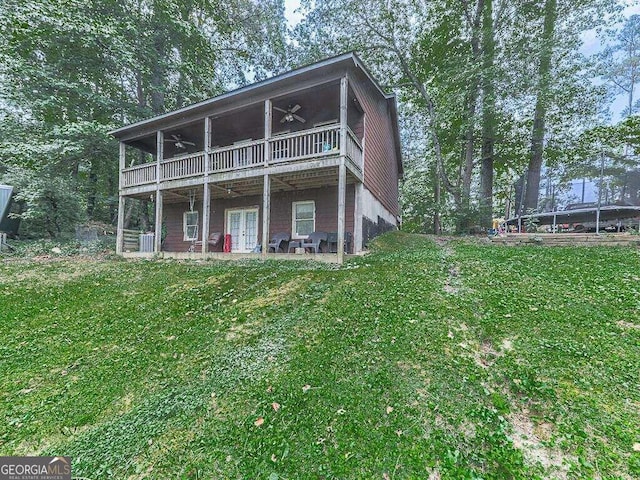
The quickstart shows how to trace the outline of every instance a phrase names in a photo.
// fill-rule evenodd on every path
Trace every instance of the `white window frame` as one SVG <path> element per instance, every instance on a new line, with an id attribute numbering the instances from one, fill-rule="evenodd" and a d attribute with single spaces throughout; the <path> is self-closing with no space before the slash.
<path id="1" fill-rule="evenodd" d="M 183 241 L 197 241 L 198 239 L 199 214 L 198 211 L 185 211 L 183 214 Z M 195 224 L 188 224 L 187 219 L 189 214 L 193 214 L 197 215 Z M 195 227 L 195 236 L 191 237 L 188 234 L 188 227 Z"/>
<path id="2" fill-rule="evenodd" d="M 303 201 L 292 202 L 292 239 L 304 239 L 308 238 L 308 235 L 297 235 L 296 221 L 297 223 L 296 214 L 297 206 L 303 204 L 309 204 L 313 205 L 313 224 L 312 233 L 316 228 L 316 209 L 314 200 L 309 200 Z"/>

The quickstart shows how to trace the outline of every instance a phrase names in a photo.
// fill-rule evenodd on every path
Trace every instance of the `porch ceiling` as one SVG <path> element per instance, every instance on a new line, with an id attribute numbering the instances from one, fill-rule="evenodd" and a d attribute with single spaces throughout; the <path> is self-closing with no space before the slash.
<path id="1" fill-rule="evenodd" d="M 338 186 L 338 167 L 328 167 L 300 172 L 291 172 L 278 175 L 271 175 L 271 194 L 291 191 Z M 263 176 L 248 178 L 209 184 L 210 190 L 211 199 L 236 198 L 248 196 L 262 195 L 263 187 Z M 195 198 L 197 202 L 202 202 L 203 190 L 201 186 L 169 190 L 163 190 L 163 203 L 170 204 L 188 202 L 190 194 L 195 193 Z M 145 193 L 133 196 L 142 200 L 150 200 L 156 196 L 153 194 Z M 355 183 L 357 179 L 347 170 L 347 184 Z"/>

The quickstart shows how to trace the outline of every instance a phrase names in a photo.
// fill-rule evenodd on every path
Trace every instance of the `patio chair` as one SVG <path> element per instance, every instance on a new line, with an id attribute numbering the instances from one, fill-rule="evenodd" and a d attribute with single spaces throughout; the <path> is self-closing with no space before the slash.
<path id="1" fill-rule="evenodd" d="M 326 232 L 312 232 L 308 237 L 304 243 L 302 243 L 302 247 L 313 251 L 313 253 L 321 253 L 321 244 L 324 242 L 326 245 L 328 236 Z"/>
<path id="2" fill-rule="evenodd" d="M 288 244 L 290 240 L 290 234 L 282 232 L 274 235 L 270 241 L 268 245 L 268 252 L 271 252 L 271 248 L 276 254 L 280 249 L 284 254 L 288 249 Z"/>
<path id="3" fill-rule="evenodd" d="M 337 232 L 328 232 L 327 245 L 329 253 L 337 253 L 338 249 Z M 352 237 L 351 232 L 344 232 L 344 252 L 348 254 L 351 250 Z"/>
<path id="4" fill-rule="evenodd" d="M 222 233 L 218 232 L 214 232 L 209 235 L 207 242 L 209 251 L 211 251 L 221 242 L 222 238 Z M 199 240 L 195 242 L 195 246 L 197 247 L 201 247 L 202 246 L 202 242 L 203 241 Z"/>

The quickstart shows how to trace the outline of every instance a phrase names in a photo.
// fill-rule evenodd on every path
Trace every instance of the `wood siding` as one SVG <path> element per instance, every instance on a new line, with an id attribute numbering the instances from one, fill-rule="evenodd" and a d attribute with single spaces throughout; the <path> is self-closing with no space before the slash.
<path id="1" fill-rule="evenodd" d="M 337 217 L 338 197 L 337 186 L 323 188 L 288 192 L 273 193 L 271 199 L 270 236 L 281 231 L 291 233 L 292 225 L 292 203 L 300 201 L 314 201 L 316 210 L 316 231 L 337 232 Z M 162 250 L 170 252 L 187 252 L 191 243 L 183 241 L 183 213 L 189 209 L 189 204 L 185 203 L 165 204 L 163 217 L 167 233 Z M 244 208 L 255 207 L 259 208 L 258 235 L 258 244 L 262 234 L 262 195 L 255 196 L 233 198 L 221 200 L 217 199 L 211 201 L 210 232 L 225 232 L 225 210 L 232 208 Z M 346 203 L 345 207 L 346 219 L 345 231 L 354 234 L 354 212 L 355 190 L 353 185 L 347 185 L 346 192 Z M 197 202 L 194 209 L 199 211 L 199 232 L 202 225 L 202 204 Z M 212 251 L 222 251 L 222 243 Z"/>
<path id="2" fill-rule="evenodd" d="M 380 94 L 370 82 L 356 78 L 350 78 L 350 85 L 358 98 L 365 112 L 365 117 L 364 133 L 365 137 L 364 154 L 364 184 L 394 217 L 399 215 L 398 184 L 399 177 L 398 162 L 394 145 L 394 136 L 391 115 L 387 100 L 382 98 Z"/>

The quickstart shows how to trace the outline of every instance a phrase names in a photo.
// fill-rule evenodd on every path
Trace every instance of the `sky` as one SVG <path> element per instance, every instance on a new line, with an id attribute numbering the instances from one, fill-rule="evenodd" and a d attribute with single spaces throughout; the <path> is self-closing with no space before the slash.
<path id="1" fill-rule="evenodd" d="M 600 40 L 597 35 L 594 29 L 583 34 L 583 46 L 581 50 L 584 55 L 591 55 L 598 52 L 602 48 Z M 296 11 L 300 4 L 300 0 L 285 0 L 285 15 L 290 27 L 294 27 L 302 18 L 302 15 Z M 619 0 L 619 3 L 624 6 L 623 15 L 627 18 L 632 15 L 636 14 L 640 14 L 640 2 L 637 0 Z M 620 112 L 626 105 L 626 97 L 621 94 L 613 103 L 611 109 L 613 113 L 612 121 L 617 122 L 620 118 Z"/>
<path id="2" fill-rule="evenodd" d="M 598 52 L 603 47 L 594 29 L 583 34 L 583 45 L 581 52 L 588 56 Z M 300 0 L 285 0 L 285 15 L 290 27 L 294 27 L 302 18 L 301 14 L 295 11 L 300 5 Z M 625 18 L 635 14 L 640 14 L 640 2 L 637 0 L 619 0 L 619 3 L 624 6 L 623 14 Z M 612 121 L 615 123 L 620 119 L 620 113 L 626 104 L 626 97 L 621 95 L 612 102 L 611 110 L 613 115 Z M 593 182 L 587 181 L 584 201 L 590 202 L 597 201 L 597 190 Z M 576 199 L 581 200 L 582 186 L 582 181 L 576 181 L 572 187 L 570 194 Z"/>
<path id="3" fill-rule="evenodd" d="M 285 0 L 285 17 L 288 22 L 290 27 L 294 26 L 302 19 L 302 15 L 294 11 L 300 6 L 300 0 Z"/>

